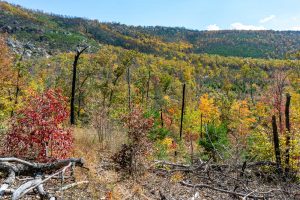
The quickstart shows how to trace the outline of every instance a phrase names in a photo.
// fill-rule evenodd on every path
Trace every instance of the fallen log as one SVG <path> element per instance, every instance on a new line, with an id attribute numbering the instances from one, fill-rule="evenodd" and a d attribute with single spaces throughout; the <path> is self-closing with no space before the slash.
<path id="1" fill-rule="evenodd" d="M 84 163 L 83 159 L 72 158 L 68 159 L 60 160 L 50 163 L 38 163 L 26 161 L 18 158 L 10 157 L 8 158 L 0 158 L 0 172 L 6 173 L 6 179 L 0 187 L 0 198 L 5 195 L 12 195 L 12 200 L 17 200 L 35 189 L 36 192 L 44 199 L 55 200 L 53 199 L 57 199 L 49 193 L 44 190 L 43 183 L 59 175 L 64 179 L 64 175 L 67 169 L 71 168 L 71 166 L 76 166 L 83 167 Z M 24 183 L 16 188 L 9 188 L 14 184 L 16 180 L 16 176 L 29 176 Z M 47 176 L 45 179 L 44 176 L 51 174 L 53 175 Z"/>
<path id="2" fill-rule="evenodd" d="M 88 181 L 81 181 L 79 182 L 78 182 L 66 185 L 58 189 L 58 191 L 64 191 L 77 186 L 84 184 L 88 184 L 90 182 Z"/>
<path id="3" fill-rule="evenodd" d="M 250 193 L 246 194 L 241 193 L 233 191 L 225 190 L 227 189 L 218 188 L 205 184 L 195 184 L 195 185 L 188 183 L 184 181 L 181 181 L 180 183 L 185 186 L 193 188 L 196 188 L 200 189 L 205 188 L 209 189 L 223 193 L 224 193 L 236 196 L 242 197 L 246 197 L 256 199 L 264 199 L 262 200 L 268 199 L 273 197 L 273 195 L 268 194 L 272 192 L 273 191 L 271 191 L 267 193 L 263 193 L 265 194 L 260 196 L 252 195 L 255 191 L 251 191 Z"/>

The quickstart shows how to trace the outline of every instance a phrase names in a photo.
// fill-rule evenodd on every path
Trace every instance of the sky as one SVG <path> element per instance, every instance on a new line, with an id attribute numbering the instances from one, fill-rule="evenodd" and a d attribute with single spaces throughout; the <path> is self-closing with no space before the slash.
<path id="1" fill-rule="evenodd" d="M 189 29 L 204 30 L 221 30 L 225 29 L 254 30 L 262 30 L 266 29 L 279 30 L 300 30 L 300 0 L 5 0 L 8 2 L 20 5 L 27 8 L 41 10 L 52 13 L 100 20 L 100 22 L 117 22 L 128 25 L 157 26 L 184 27 Z"/>

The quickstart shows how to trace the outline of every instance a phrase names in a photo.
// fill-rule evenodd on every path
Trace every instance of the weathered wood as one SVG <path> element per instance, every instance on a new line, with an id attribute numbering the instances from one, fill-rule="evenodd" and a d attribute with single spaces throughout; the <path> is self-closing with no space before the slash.
<path id="1" fill-rule="evenodd" d="M 38 182 L 38 181 L 34 184 L 33 184 L 29 187 L 24 189 L 26 190 L 21 192 L 23 193 L 19 196 L 21 197 L 25 195 L 25 194 L 29 192 L 33 189 L 37 187 L 45 182 L 49 180 L 53 177 L 59 175 L 57 174 L 62 174 L 62 177 L 66 170 L 67 169 L 72 166 L 72 163 L 69 163 L 69 164 L 62 169 L 62 170 L 55 173 L 48 177 L 43 180 L 41 179 L 42 180 Z M 36 180 L 40 179 L 38 178 L 34 179 Z"/>
<path id="2" fill-rule="evenodd" d="M 202 132 L 203 126 L 203 115 L 201 112 L 200 119 L 200 137 L 202 140 L 203 136 L 203 130 Z"/>
<path id="3" fill-rule="evenodd" d="M 58 189 L 58 191 L 64 191 L 77 186 L 84 184 L 88 184 L 90 182 L 88 181 L 79 181 L 81 182 L 72 183 L 64 186 Z"/>
<path id="4" fill-rule="evenodd" d="M 161 125 L 162 129 L 164 127 L 163 114 L 163 109 L 161 107 L 160 113 Z"/>
<path id="5" fill-rule="evenodd" d="M 184 113 L 185 103 L 185 96 L 186 84 L 183 84 L 182 99 L 182 105 L 181 114 L 180 129 L 180 141 L 182 138 L 183 124 Z"/>
<path id="6" fill-rule="evenodd" d="M 83 166 L 84 162 L 82 159 L 71 158 L 69 159 L 60 160 L 50 163 L 35 163 L 33 162 L 31 163 L 27 161 L 16 158 L 0 158 L 0 169 L 8 171 L 6 170 L 12 169 L 19 175 L 33 175 L 33 174 L 38 172 L 43 173 L 47 172 L 50 173 L 59 169 L 69 164 L 70 163 L 75 163 L 75 165 L 79 166 Z"/>
<path id="7" fill-rule="evenodd" d="M 26 182 L 23 184 L 13 192 L 12 199 L 12 200 L 16 200 L 20 199 L 23 195 L 25 195 L 27 190 L 33 186 L 36 185 L 40 184 L 42 181 L 41 177 L 40 176 L 36 178 L 33 180 L 29 180 L 31 181 Z"/>
<path id="8" fill-rule="evenodd" d="M 37 189 L 37 190 L 41 197 L 41 199 L 44 199 L 55 200 L 56 198 L 44 190 L 43 184 L 42 184 L 38 186 Z"/>
<path id="9" fill-rule="evenodd" d="M 290 94 L 287 93 L 286 96 L 285 114 L 286 130 L 286 143 L 285 160 L 285 173 L 287 173 L 288 174 L 290 170 L 290 161 L 289 163 L 290 157 L 290 135 L 291 131 L 290 118 L 290 106 L 291 98 Z"/>
<path id="10" fill-rule="evenodd" d="M 8 173 L 9 173 L 7 178 L 1 186 L 0 191 L 0 199 L 5 193 L 5 192 L 9 187 L 11 185 L 14 183 L 16 175 L 14 171 L 15 170 L 10 169 Z"/>
<path id="11" fill-rule="evenodd" d="M 70 122 L 73 126 L 75 123 L 75 99 L 76 83 L 77 69 L 78 61 L 80 57 L 80 55 L 89 47 L 87 46 L 82 49 L 81 50 L 77 49 L 74 59 L 73 66 L 72 86 L 71 98 L 70 105 L 70 110 L 71 108 L 70 115 Z"/>
<path id="12" fill-rule="evenodd" d="M 8 174 L 6 179 L 0 188 L 0 197 L 4 196 L 2 195 L 12 194 L 12 199 L 15 200 L 19 199 L 25 195 L 31 193 L 35 187 L 42 198 L 47 199 L 54 200 L 55 198 L 47 192 L 44 189 L 42 184 L 47 181 L 61 174 L 64 174 L 67 169 L 74 165 L 82 167 L 84 163 L 82 159 L 70 158 L 71 159 L 60 160 L 50 163 L 38 163 L 30 162 L 20 159 L 12 157 L 7 158 L 0 158 L 0 171 L 4 172 Z M 24 175 L 34 177 L 29 179 L 25 179 L 25 183 L 24 183 L 16 189 L 10 189 L 9 187 L 13 184 L 15 180 L 17 175 Z M 43 179 L 43 175 L 46 174 L 53 173 L 51 172 L 55 172 L 55 173 Z"/>
<path id="13" fill-rule="evenodd" d="M 273 114 L 272 119 L 273 136 L 274 145 L 274 149 L 276 161 L 277 167 L 278 172 L 280 173 L 282 172 L 281 163 L 280 149 L 279 140 L 277 125 L 276 120 L 276 116 L 274 115 Z"/>
<path id="14" fill-rule="evenodd" d="M 189 187 L 196 188 L 200 189 L 205 188 L 209 189 L 223 193 L 230 194 L 236 196 L 243 197 L 247 196 L 248 198 L 259 199 L 264 199 L 274 197 L 271 194 L 272 191 L 268 192 L 264 195 L 260 196 L 245 194 L 237 192 L 226 190 L 221 188 L 217 188 L 210 185 L 204 184 L 195 184 L 195 185 L 188 183 L 184 181 L 181 181 L 180 183 L 185 186 Z"/>

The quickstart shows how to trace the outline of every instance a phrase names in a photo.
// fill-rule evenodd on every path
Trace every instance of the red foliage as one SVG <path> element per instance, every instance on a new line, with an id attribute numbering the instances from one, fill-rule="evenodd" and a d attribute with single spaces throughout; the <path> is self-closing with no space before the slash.
<path id="1" fill-rule="evenodd" d="M 153 119 L 151 118 L 145 118 L 144 115 L 143 111 L 139 108 L 137 107 L 133 109 L 133 110 L 130 114 L 124 117 L 125 126 L 129 129 L 128 131 L 128 135 L 131 140 L 132 144 L 136 144 L 140 142 L 146 138 L 148 131 L 152 128 L 153 124 Z"/>
<path id="2" fill-rule="evenodd" d="M 72 148 L 73 142 L 72 130 L 63 127 L 63 123 L 68 118 L 69 114 L 66 103 L 66 99 L 59 90 L 49 90 L 40 95 L 35 93 L 33 93 L 31 97 L 27 99 L 24 108 L 17 112 L 13 118 L 11 124 L 5 143 L 5 153 L 10 155 L 27 159 L 32 159 L 41 162 L 45 162 L 66 158 Z"/>
<path id="3" fill-rule="evenodd" d="M 128 136 L 131 143 L 127 145 L 123 145 L 121 150 L 116 154 L 113 157 L 114 162 L 119 165 L 120 169 L 124 171 L 128 171 L 130 173 L 136 172 L 142 168 L 143 164 L 143 157 L 147 154 L 147 150 L 149 146 L 148 140 L 147 139 L 147 135 L 149 131 L 153 126 L 153 118 L 146 118 L 141 108 L 135 107 L 130 113 L 123 118 L 124 124 L 127 129 L 128 127 Z"/>
<path id="4" fill-rule="evenodd" d="M 197 141 L 199 138 L 199 134 L 190 132 L 187 132 L 184 137 L 187 141 Z"/>
<path id="5" fill-rule="evenodd" d="M 286 87 L 288 84 L 288 74 L 287 74 L 283 72 L 276 72 L 274 76 L 274 84 L 272 93 L 274 101 L 273 105 L 274 109 L 274 114 L 275 112 L 278 116 L 279 120 L 279 129 L 281 134 L 283 133 L 285 124 L 284 121 L 284 117 L 283 117 L 285 106 L 284 92 Z"/>

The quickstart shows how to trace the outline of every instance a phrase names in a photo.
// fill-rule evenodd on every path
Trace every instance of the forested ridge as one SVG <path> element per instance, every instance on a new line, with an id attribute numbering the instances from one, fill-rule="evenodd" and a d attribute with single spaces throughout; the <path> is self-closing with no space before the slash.
<path id="1" fill-rule="evenodd" d="M 78 43 L 83 42 L 87 43 L 94 47 L 98 47 L 99 43 L 106 44 L 139 51 L 144 53 L 170 57 L 186 53 L 201 53 L 216 54 L 226 56 L 231 56 L 261 58 L 284 58 L 290 54 L 299 50 L 300 39 L 300 32 L 294 31 L 274 31 L 270 30 L 258 31 L 241 31 L 235 30 L 213 31 L 205 31 L 189 30 L 184 28 L 154 27 L 130 26 L 117 23 L 104 23 L 94 20 L 43 13 L 42 11 L 35 11 L 16 6 L 1 1 L 0 6 L 1 11 L 0 28 L 3 32 L 8 32 L 18 40 L 25 41 L 30 41 L 38 47 L 42 47 L 46 52 L 50 53 L 58 51 L 69 51 L 75 48 Z"/>
<path id="2" fill-rule="evenodd" d="M 299 57 L 300 32 L 290 31 L 201 31 L 163 27 L 136 27 L 113 23 L 103 23 L 93 20 L 62 16 L 29 10 L 0 1 L 0 8 L 0 133 L 1 149 L 0 166 L 1 176 L 0 197 L 5 196 L 15 199 L 30 197 L 52 200 L 56 197 L 68 199 L 257 199 L 299 199 L 300 119 L 300 64 Z"/>

